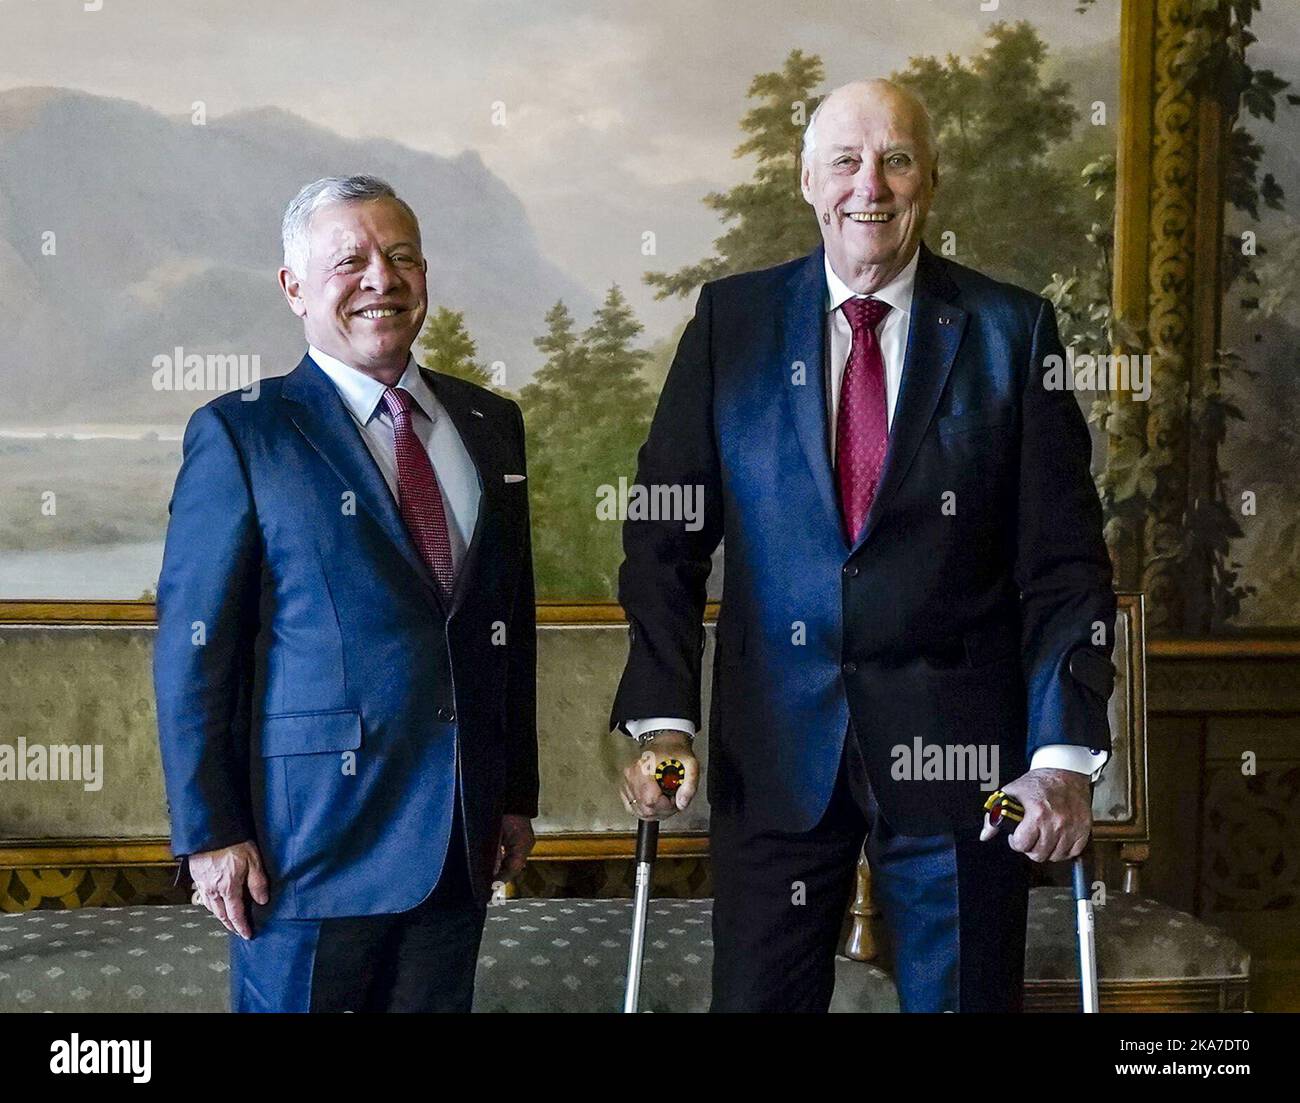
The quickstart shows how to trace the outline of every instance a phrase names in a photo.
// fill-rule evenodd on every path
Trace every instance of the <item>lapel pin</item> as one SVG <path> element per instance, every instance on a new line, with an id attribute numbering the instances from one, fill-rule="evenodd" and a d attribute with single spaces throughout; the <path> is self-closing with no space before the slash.
<path id="1" fill-rule="evenodd" d="M 480 418 L 484 417 L 483 413 L 479 410 L 471 407 L 471 413 L 472 415 Z"/>

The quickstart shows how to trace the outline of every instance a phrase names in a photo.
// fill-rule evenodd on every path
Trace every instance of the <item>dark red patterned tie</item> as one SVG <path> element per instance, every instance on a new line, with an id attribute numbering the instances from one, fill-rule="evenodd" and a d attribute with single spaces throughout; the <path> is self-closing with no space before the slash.
<path id="1" fill-rule="evenodd" d="M 870 297 L 847 299 L 841 306 L 852 330 L 851 348 L 841 384 L 836 433 L 836 468 L 845 533 L 850 545 L 854 544 L 861 532 L 877 488 L 886 450 L 888 435 L 887 397 L 883 356 L 875 329 L 891 308 L 888 304 Z"/>
<path id="2" fill-rule="evenodd" d="M 388 387 L 382 398 L 393 421 L 397 467 L 400 511 L 420 552 L 446 595 L 451 592 L 455 577 L 444 503 L 428 453 L 413 430 L 411 412 L 412 397 L 405 389 Z"/>

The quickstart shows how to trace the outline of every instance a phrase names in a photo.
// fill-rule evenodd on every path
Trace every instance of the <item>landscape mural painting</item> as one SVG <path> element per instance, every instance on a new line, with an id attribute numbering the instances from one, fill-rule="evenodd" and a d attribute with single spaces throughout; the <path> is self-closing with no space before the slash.
<path id="1" fill-rule="evenodd" d="M 1216 626 L 1267 627 L 1300 625 L 1300 502 L 1295 491 L 1300 464 L 1300 229 L 1300 113 L 1294 78 L 1300 71 L 1300 21 L 1295 4 L 1264 4 L 1254 21 L 1253 64 L 1278 81 L 1276 99 L 1242 121 L 1234 134 L 1226 221 L 1221 364 L 1225 416 L 1209 410 L 1211 419 L 1222 418 L 1223 501 L 1233 516 L 1221 539 L 1223 571 L 1216 587 L 1219 597 Z"/>
<path id="2" fill-rule="evenodd" d="M 0 284 L 10 308 L 0 355 L 0 598 L 151 598 L 187 416 L 218 393 L 291 370 L 303 352 L 301 330 L 276 289 L 281 211 L 300 184 L 327 173 L 369 172 L 390 180 L 420 216 L 430 268 L 430 312 L 418 351 L 426 366 L 471 377 L 519 400 L 526 415 L 539 598 L 604 602 L 616 598 L 621 526 L 600 504 L 628 480 L 674 350 L 702 280 L 799 257 L 818 243 L 817 228 L 797 189 L 799 136 L 821 93 L 856 76 L 892 75 L 924 96 L 939 132 L 941 184 L 926 236 L 934 251 L 1052 297 L 1068 343 L 1099 343 L 1110 270 L 1119 90 L 1119 0 L 978 5 L 966 1 L 749 4 L 743 21 L 721 3 L 450 5 L 394 0 L 384 10 L 408 30 L 399 37 L 348 18 L 349 5 L 322 0 L 311 52 L 279 47 L 302 32 L 288 7 L 224 0 L 195 9 L 166 3 L 4 6 L 9 51 L 0 65 Z M 1270 243 L 1258 305 L 1224 326 L 1272 382 L 1226 430 L 1225 470 L 1275 494 L 1296 461 L 1295 296 L 1277 288 L 1295 277 L 1296 226 L 1285 205 L 1300 193 L 1296 111 L 1249 122 L 1264 152 L 1255 188 Z M 1222 624 L 1297 621 L 1296 507 L 1291 501 L 1253 529 L 1221 518 L 1225 579 Z M 1269 27 L 1268 60 L 1283 74 L 1298 67 L 1296 28 L 1279 15 Z M 1096 471 L 1105 459 L 1104 404 L 1082 389 L 1077 396 L 1094 421 Z"/>

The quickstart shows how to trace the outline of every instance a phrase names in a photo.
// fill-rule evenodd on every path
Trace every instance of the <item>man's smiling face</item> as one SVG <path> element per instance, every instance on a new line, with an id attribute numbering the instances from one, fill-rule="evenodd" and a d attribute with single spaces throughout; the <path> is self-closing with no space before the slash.
<path id="1" fill-rule="evenodd" d="M 401 374 L 410 348 L 419 333 L 427 311 L 426 262 L 421 251 L 419 226 L 402 204 L 388 198 L 370 200 L 328 203 L 313 212 L 309 228 L 310 250 L 304 274 L 281 268 L 281 285 L 293 310 L 303 319 L 307 342 L 366 374 Z"/>
<path id="2" fill-rule="evenodd" d="M 830 94 L 815 120 L 815 147 L 804 158 L 801 182 L 803 196 L 816 212 L 826 252 L 835 273 L 857 293 L 870 293 L 885 285 L 908 264 L 919 244 L 937 181 L 937 167 L 922 109 L 910 96 L 884 81 L 848 85 Z"/>

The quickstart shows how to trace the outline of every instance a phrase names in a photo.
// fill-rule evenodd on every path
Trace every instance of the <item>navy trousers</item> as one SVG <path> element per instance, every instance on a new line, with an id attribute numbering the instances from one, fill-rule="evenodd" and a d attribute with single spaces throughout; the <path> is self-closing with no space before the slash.
<path id="1" fill-rule="evenodd" d="M 904 1012 L 1009 1012 L 1021 1010 L 1030 859 L 1008 847 L 1006 833 L 981 844 L 978 830 L 926 836 L 899 836 L 883 819 L 868 782 L 855 735 L 850 731 L 832 799 L 821 821 L 810 832 L 747 832 L 739 819 L 714 814 L 711 829 L 711 862 L 714 883 L 712 1011 L 825 1012 L 834 989 L 834 961 L 864 839 L 872 874 L 872 897 L 884 920 L 886 965 L 890 965 Z"/>
<path id="2" fill-rule="evenodd" d="M 448 852 L 438 884 L 419 906 L 402 913 L 319 919 L 276 919 L 256 924 L 252 941 L 230 935 L 231 1003 L 234 1012 L 470 1012 L 472 1003 L 475 971 L 486 914 L 486 902 L 475 902 L 470 886 L 465 850 L 465 837 L 457 799 Z"/>

